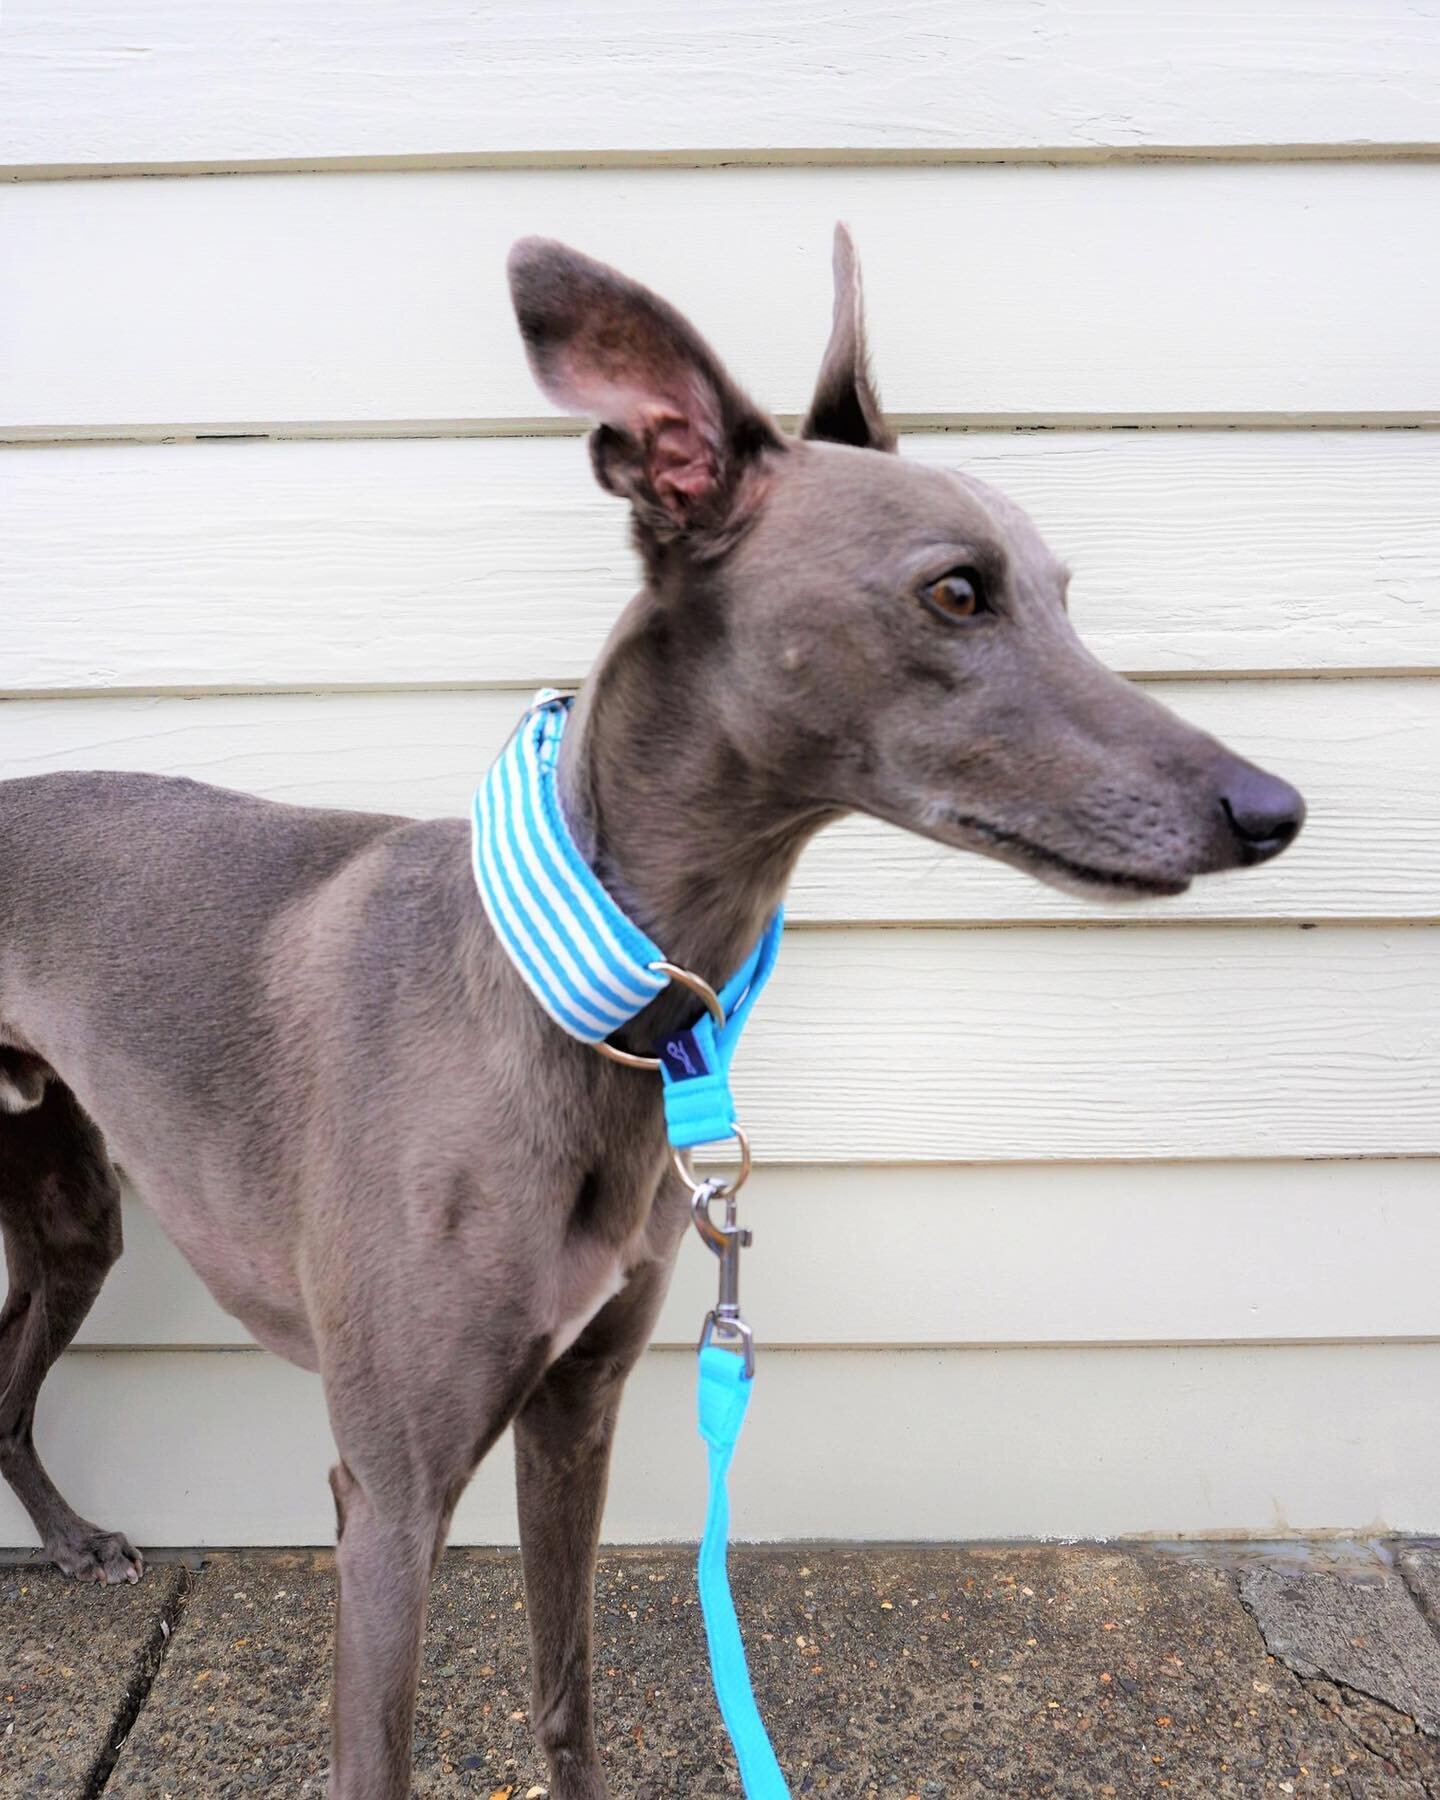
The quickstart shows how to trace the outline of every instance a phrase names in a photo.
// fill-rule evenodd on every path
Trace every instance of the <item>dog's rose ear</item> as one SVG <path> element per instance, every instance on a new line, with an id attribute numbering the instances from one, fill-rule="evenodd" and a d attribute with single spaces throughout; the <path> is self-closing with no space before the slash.
<path id="1" fill-rule="evenodd" d="M 759 498 L 758 466 L 764 453 L 784 447 L 776 427 L 740 390 L 694 328 L 669 303 L 616 271 L 550 239 L 526 238 L 515 244 L 508 261 L 511 293 L 532 371 L 548 399 L 568 412 L 592 416 L 602 423 L 591 439 L 592 461 L 602 485 L 631 499 L 641 524 L 663 539 L 733 527 Z"/>
<path id="2" fill-rule="evenodd" d="M 854 246 L 847 227 L 841 222 L 835 228 L 833 262 L 835 295 L 832 333 L 809 411 L 801 430 L 801 436 L 889 452 L 896 451 L 897 442 L 885 419 L 869 368 L 865 334 L 861 272 Z"/>

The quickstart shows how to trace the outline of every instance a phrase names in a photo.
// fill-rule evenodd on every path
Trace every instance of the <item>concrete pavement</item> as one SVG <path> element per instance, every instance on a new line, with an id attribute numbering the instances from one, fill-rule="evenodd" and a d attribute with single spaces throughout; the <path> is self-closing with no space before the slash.
<path id="1" fill-rule="evenodd" d="M 1440 1798 L 1440 1550 L 1416 1544 L 1318 1547 L 1096 1546 L 740 1549 L 733 1580 L 759 1696 L 795 1795 L 923 1800 L 978 1796 L 1205 1797 L 1325 1794 L 1359 1800 Z M 209 1796 L 324 1794 L 333 1568 L 327 1552 L 241 1552 L 156 1562 L 138 1588 L 81 1589 L 33 1563 L 0 1567 L 0 1796 L 196 1800 Z M 597 1708 L 607 1769 L 617 1800 L 719 1800 L 740 1792 L 710 1692 L 688 1550 L 611 1552 L 602 1565 L 597 1598 Z M 453 1550 L 436 1578 L 417 1728 L 415 1793 L 540 1800 L 546 1779 L 529 1737 L 526 1625 L 517 1559 L 508 1553 Z"/>

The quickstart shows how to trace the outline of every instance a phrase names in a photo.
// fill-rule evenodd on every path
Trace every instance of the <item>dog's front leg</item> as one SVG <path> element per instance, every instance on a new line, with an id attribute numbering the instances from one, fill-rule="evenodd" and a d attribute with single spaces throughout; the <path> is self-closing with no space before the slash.
<path id="1" fill-rule="evenodd" d="M 337 1605 L 332 1724 L 331 1800 L 408 1800 L 413 1790 L 413 1723 L 429 1587 L 457 1502 L 474 1469 L 512 1420 L 543 1368 L 546 1340 L 519 1337 L 469 1364 L 461 1350 L 437 1336 L 428 1378 L 398 1380 L 381 1405 L 375 1363 L 355 1364 L 347 1381 L 326 1380 L 331 1419 L 342 1460 L 330 1473 L 337 1514 Z"/>
<path id="2" fill-rule="evenodd" d="M 332 1721 L 331 1800 L 400 1800 L 411 1793 L 413 1720 L 428 1589 L 448 1521 L 443 1507 L 436 1503 L 407 1517 L 390 1517 L 343 1462 L 330 1472 L 338 1523 L 337 1564 L 338 1590 Z"/>
<path id="3" fill-rule="evenodd" d="M 595 1561 L 613 1437 L 624 1382 L 651 1336 L 673 1267 L 673 1256 L 638 1270 L 622 1293 L 598 1314 L 567 1353 L 551 1366 L 515 1420 L 515 1437 L 520 1526 L 533 1659 L 533 1724 L 551 1771 L 552 1800 L 607 1800 L 609 1791 L 600 1768 L 594 1731 L 591 1689 L 591 1644 Z"/>

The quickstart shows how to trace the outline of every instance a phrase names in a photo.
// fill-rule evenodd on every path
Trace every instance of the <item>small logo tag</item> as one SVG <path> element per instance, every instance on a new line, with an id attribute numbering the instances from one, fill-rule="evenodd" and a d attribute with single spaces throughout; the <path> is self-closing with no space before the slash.
<path id="1" fill-rule="evenodd" d="M 679 1081 L 709 1074 L 709 1067 L 693 1030 L 685 1030 L 672 1035 L 658 1045 L 657 1052 L 671 1077 Z"/>

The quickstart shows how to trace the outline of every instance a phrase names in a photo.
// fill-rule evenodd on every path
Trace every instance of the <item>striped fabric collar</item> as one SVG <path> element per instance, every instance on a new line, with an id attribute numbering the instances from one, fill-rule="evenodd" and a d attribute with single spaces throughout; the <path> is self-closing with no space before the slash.
<path id="1" fill-rule="evenodd" d="M 591 1045 L 603 1041 L 635 1017 L 667 986 L 668 977 L 651 966 L 664 960 L 663 953 L 629 918 L 597 878 L 574 841 L 561 809 L 557 784 L 558 753 L 572 697 L 542 689 L 475 795 L 472 809 L 474 874 L 485 911 L 512 963 L 549 1016 L 570 1035 Z"/>

